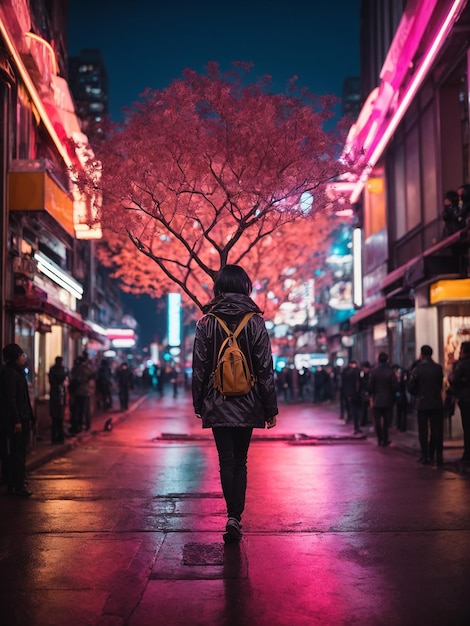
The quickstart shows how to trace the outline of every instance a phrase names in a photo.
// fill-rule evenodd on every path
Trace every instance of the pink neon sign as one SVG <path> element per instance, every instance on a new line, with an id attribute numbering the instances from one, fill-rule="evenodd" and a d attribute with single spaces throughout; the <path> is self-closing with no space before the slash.
<path id="1" fill-rule="evenodd" d="M 354 137 L 350 139 L 350 145 L 354 147 L 349 149 L 350 156 L 364 152 L 358 164 L 364 163 L 364 167 L 350 198 L 351 204 L 357 201 L 366 181 L 417 92 L 442 45 L 468 0 L 442 0 L 438 3 L 434 0 L 414 0 L 409 5 L 417 11 L 413 19 L 408 11 L 405 12 L 381 72 L 382 80 L 369 117 L 364 125 L 356 130 Z M 403 92 L 399 94 L 399 89 L 409 69 L 411 60 L 416 52 L 418 44 L 429 26 L 436 4 L 440 12 L 441 19 L 437 21 L 421 59 Z M 403 40 L 407 33 L 410 39 Z"/>

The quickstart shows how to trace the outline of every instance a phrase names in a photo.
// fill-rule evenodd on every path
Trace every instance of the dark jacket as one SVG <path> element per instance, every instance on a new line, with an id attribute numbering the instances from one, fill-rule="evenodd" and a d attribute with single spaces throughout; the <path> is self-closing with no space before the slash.
<path id="1" fill-rule="evenodd" d="M 63 417 L 63 412 L 65 404 L 65 388 L 64 383 L 68 375 L 67 369 L 63 365 L 55 364 L 49 369 L 50 396 L 50 400 L 49 404 L 51 417 L 59 419 Z"/>
<path id="2" fill-rule="evenodd" d="M 1 396 L 2 400 L 1 421 L 0 425 L 2 429 L 8 433 L 12 432 L 16 423 L 33 422 L 35 421 L 34 415 L 30 400 L 27 381 L 23 367 L 13 363 L 8 363 L 1 369 Z"/>
<path id="3" fill-rule="evenodd" d="M 260 310 L 249 296 L 228 293 L 220 295 L 204 308 L 205 316 L 197 323 L 193 352 L 192 394 L 195 413 L 202 416 L 203 428 L 223 426 L 253 427 L 264 428 L 267 420 L 277 415 L 278 411 L 270 342 Z M 226 398 L 214 389 L 211 375 L 215 368 L 219 347 L 227 335 L 210 313 L 214 313 L 222 318 L 231 330 L 235 330 L 239 322 L 248 311 L 255 313 L 238 337 L 238 343 L 252 365 L 257 382 L 249 393 L 242 396 Z"/>
<path id="4" fill-rule="evenodd" d="M 360 402 L 360 368 L 349 365 L 342 373 L 342 389 L 343 397 L 349 398 L 354 402 Z"/>
<path id="5" fill-rule="evenodd" d="M 132 388 L 134 379 L 132 371 L 126 366 L 121 365 L 118 370 L 116 375 L 119 390 L 128 390 Z"/>
<path id="6" fill-rule="evenodd" d="M 441 365 L 426 357 L 421 359 L 411 372 L 408 383 L 408 390 L 411 395 L 415 396 L 416 399 L 415 408 L 420 411 L 443 409 L 442 389 L 443 385 L 443 370 Z"/>
<path id="7" fill-rule="evenodd" d="M 71 377 L 71 383 L 72 387 L 71 392 L 76 396 L 90 396 L 90 388 L 89 384 L 94 376 L 93 366 L 87 361 L 80 361 L 72 368 Z"/>
<path id="8" fill-rule="evenodd" d="M 463 356 L 456 363 L 453 371 L 449 378 L 452 393 L 459 402 L 465 404 L 465 405 L 470 404 L 470 356 Z"/>
<path id="9" fill-rule="evenodd" d="M 369 392 L 373 402 L 373 407 L 378 408 L 391 408 L 394 404 L 396 397 L 396 393 L 398 389 L 398 382 L 394 372 L 388 363 L 380 363 L 370 372 L 369 381 Z"/>

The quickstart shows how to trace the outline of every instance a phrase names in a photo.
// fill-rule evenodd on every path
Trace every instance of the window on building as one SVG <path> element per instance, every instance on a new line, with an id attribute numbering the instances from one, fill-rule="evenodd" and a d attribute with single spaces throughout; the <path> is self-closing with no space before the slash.
<path id="1" fill-rule="evenodd" d="M 367 182 L 364 195 L 364 224 L 365 238 L 368 238 L 386 227 L 386 197 L 384 172 L 382 167 L 376 167 Z"/>

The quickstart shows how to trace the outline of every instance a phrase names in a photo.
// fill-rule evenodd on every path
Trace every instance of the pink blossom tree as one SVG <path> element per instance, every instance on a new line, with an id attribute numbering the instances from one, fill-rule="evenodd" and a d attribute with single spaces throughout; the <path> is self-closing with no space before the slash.
<path id="1" fill-rule="evenodd" d="M 290 82 L 286 94 L 271 94 L 268 76 L 246 85 L 249 66 L 236 63 L 229 72 L 222 72 L 216 63 L 210 63 L 204 76 L 188 69 L 166 89 L 146 92 L 126 113 L 124 123 L 112 125 L 93 147 L 102 169 L 99 187 L 103 200 L 100 219 L 106 236 L 100 251 L 101 260 L 112 268 L 127 290 L 157 296 L 179 288 L 199 310 L 210 299 L 215 273 L 227 263 L 243 264 L 252 277 L 264 284 L 264 293 L 275 291 L 284 272 L 293 267 L 300 272 L 312 268 L 301 259 L 313 261 L 312 250 L 320 254 L 327 240 L 327 219 L 332 218 L 331 204 L 325 193 L 327 184 L 342 172 L 337 158 L 342 144 L 341 136 L 325 131 L 325 124 L 332 115 L 334 99 L 328 96 L 316 97 Z"/>

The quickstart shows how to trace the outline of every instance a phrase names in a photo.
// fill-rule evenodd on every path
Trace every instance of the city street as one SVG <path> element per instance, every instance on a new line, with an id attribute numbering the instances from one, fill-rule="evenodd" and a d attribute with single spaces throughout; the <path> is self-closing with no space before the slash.
<path id="1" fill-rule="evenodd" d="M 0 494 L 0 624 L 7 626 L 196 626 L 292 626 L 305 625 L 462 626 L 470 623 L 470 483 L 467 477 L 445 469 L 421 465 L 395 441 L 389 448 L 378 447 L 372 432 L 356 438 L 332 408 L 309 405 L 281 405 L 276 429 L 255 432 L 248 463 L 248 490 L 241 545 L 223 545 L 225 511 L 219 482 L 217 458 L 210 431 L 203 431 L 193 414 L 189 396 L 175 399 L 151 394 L 138 400 L 127 414 L 116 417 L 112 431 L 104 431 L 96 421 L 93 434 L 78 441 L 74 447 L 30 471 L 29 486 L 34 495 L 27 500 Z"/>

